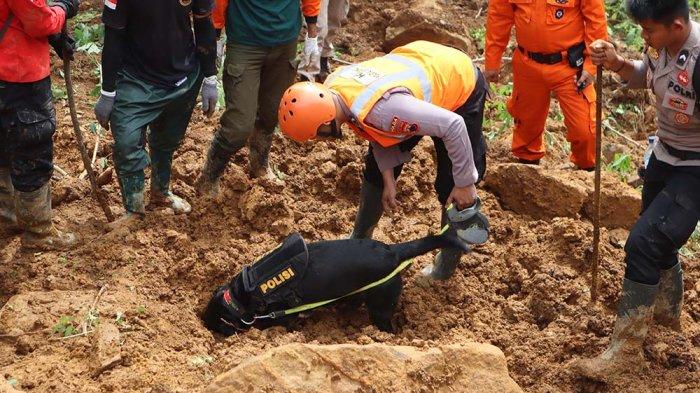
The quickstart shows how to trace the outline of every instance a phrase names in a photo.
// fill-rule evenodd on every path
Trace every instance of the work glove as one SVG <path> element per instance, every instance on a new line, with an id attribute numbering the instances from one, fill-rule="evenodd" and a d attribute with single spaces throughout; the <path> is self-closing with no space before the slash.
<path id="1" fill-rule="evenodd" d="M 48 37 L 48 42 L 53 48 L 57 55 L 61 58 L 63 58 L 64 51 L 70 60 L 74 60 L 74 54 L 76 47 L 75 40 L 68 33 L 61 33 L 53 34 Z"/>
<path id="2" fill-rule="evenodd" d="M 80 2 L 79 0 L 54 0 L 54 5 L 60 7 L 64 10 L 66 15 L 66 19 L 70 19 L 77 15 Z"/>
<path id="3" fill-rule="evenodd" d="M 104 129 L 109 130 L 109 122 L 113 108 L 116 94 L 116 92 L 108 92 L 102 91 L 100 97 L 95 105 L 94 110 L 95 115 L 97 119 L 100 124 Z"/>
<path id="4" fill-rule="evenodd" d="M 218 99 L 218 93 L 216 76 L 214 75 L 204 78 L 201 90 L 202 108 L 203 113 L 208 117 L 210 117 L 214 114 L 216 107 Z"/>
<path id="5" fill-rule="evenodd" d="M 317 37 L 307 37 L 305 39 L 303 53 L 302 51 L 300 62 L 298 68 L 300 73 L 309 80 L 313 81 L 314 76 L 320 72 L 320 51 L 318 45 L 318 41 Z"/>

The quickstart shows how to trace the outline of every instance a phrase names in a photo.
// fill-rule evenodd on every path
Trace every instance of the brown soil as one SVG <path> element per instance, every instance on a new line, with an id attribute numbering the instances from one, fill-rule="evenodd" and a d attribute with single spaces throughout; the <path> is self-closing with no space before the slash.
<path id="1" fill-rule="evenodd" d="M 193 213 L 177 217 L 167 210 L 150 211 L 143 222 L 109 231 L 85 181 L 75 180 L 82 170 L 64 101 L 57 102 L 59 128 L 56 137 L 56 163 L 72 177 L 55 180 L 55 223 L 80 235 L 83 244 L 74 251 L 37 253 L 21 251 L 18 233 L 6 226 L 0 226 L 0 336 L 0 365 L 0 375 L 26 391 L 119 391 L 186 392 L 203 390 L 213 378 L 250 357 L 287 343 L 383 343 L 424 347 L 452 345 L 474 341 L 494 344 L 505 352 L 510 374 L 523 389 L 534 392 L 653 391 L 700 391 L 698 364 L 700 353 L 700 257 L 684 258 L 686 294 L 683 316 L 684 335 L 654 326 L 644 348 L 649 365 L 647 372 L 624 377 L 606 385 L 574 377 L 566 366 L 574 358 L 598 354 L 606 347 L 614 319 L 614 310 L 624 269 L 624 229 L 602 229 L 599 304 L 590 308 L 588 248 L 592 237 L 592 225 L 580 211 L 580 200 L 573 215 L 534 218 L 530 211 L 519 211 L 531 197 L 521 189 L 513 189 L 507 204 L 489 188 L 480 192 L 493 229 L 490 242 L 467 255 L 451 280 L 427 286 L 417 284 L 418 270 L 432 261 L 432 255 L 422 256 L 404 274 L 406 284 L 400 306 L 401 331 L 393 336 L 370 326 L 366 313 L 344 304 L 316 311 L 293 331 L 275 328 L 223 338 L 205 330 L 198 317 L 213 288 L 278 244 L 290 231 L 297 230 L 309 241 L 345 237 L 351 230 L 357 205 L 365 143 L 350 137 L 338 144 L 320 143 L 300 145 L 276 136 L 271 157 L 272 165 L 285 182 L 284 186 L 246 179 L 246 152 L 239 153 L 223 179 L 221 201 L 212 205 L 195 198 L 193 184 L 217 122 L 196 112 L 187 136 L 175 159 L 174 191 L 192 201 Z M 439 207 L 432 189 L 434 170 L 431 143 L 427 140 L 420 144 L 399 183 L 400 213 L 383 218 L 374 234 L 379 241 L 398 242 L 438 230 Z M 404 3 L 381 0 L 354 2 L 349 25 L 341 34 L 340 43 L 356 58 L 368 58 L 381 47 L 384 28 Z M 484 11 L 476 21 L 473 17 L 487 2 L 451 1 L 441 16 L 450 30 L 467 36 L 468 26 L 484 26 Z M 89 92 L 96 82 L 89 59 L 80 53 L 75 65 L 80 111 L 84 130 L 93 120 Z M 79 332 L 100 288 L 107 285 L 92 314 L 97 315 L 100 327 L 84 336 L 61 340 L 53 330 L 61 316 L 72 316 Z M 506 137 L 490 142 L 490 163 L 510 162 Z M 115 211 L 120 212 L 120 196 L 114 178 L 104 188 Z M 567 187 L 551 187 L 543 183 L 544 190 L 562 190 L 550 197 L 567 213 Z M 565 162 L 566 152 L 553 150 L 544 163 L 545 170 Z M 557 180 L 573 189 L 583 180 Z M 97 156 L 109 158 L 110 148 L 102 147 Z M 92 151 L 95 136 L 86 135 L 88 148 Z M 549 129 L 564 140 L 556 123 Z M 55 71 L 55 85 L 64 85 Z M 629 135 L 643 141 L 644 135 Z"/>

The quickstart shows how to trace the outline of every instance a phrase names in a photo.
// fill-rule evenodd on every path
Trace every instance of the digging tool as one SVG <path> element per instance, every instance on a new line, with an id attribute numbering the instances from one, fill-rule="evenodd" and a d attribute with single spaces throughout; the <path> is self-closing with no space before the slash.
<path id="1" fill-rule="evenodd" d="M 107 201 L 97 184 L 95 174 L 93 170 L 91 160 L 84 145 L 84 140 L 77 114 L 71 75 L 70 60 L 68 53 L 64 50 L 62 54 L 64 76 L 66 87 L 71 118 L 75 135 L 82 160 L 90 181 L 92 191 L 104 213 L 108 222 L 113 222 L 115 218 L 107 203 Z M 65 34 L 67 34 L 67 28 L 65 24 L 62 31 Z"/>
<path id="2" fill-rule="evenodd" d="M 602 82 L 603 72 L 602 65 L 598 65 L 596 79 L 596 92 L 597 96 L 596 107 L 596 159 L 594 183 L 594 189 L 593 246 L 592 261 L 593 267 L 592 271 L 591 294 L 591 303 L 595 303 L 597 299 L 600 238 L 600 211 L 601 203 L 600 198 L 601 176 L 601 168 L 602 162 L 601 158 L 602 134 Z"/>

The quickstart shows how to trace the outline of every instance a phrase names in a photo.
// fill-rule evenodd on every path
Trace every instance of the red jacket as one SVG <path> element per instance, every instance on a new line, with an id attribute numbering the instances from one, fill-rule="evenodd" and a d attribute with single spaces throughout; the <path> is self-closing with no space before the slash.
<path id="1" fill-rule="evenodd" d="M 48 76 L 50 72 L 50 60 L 48 36 L 60 32 L 65 21 L 65 11 L 60 7 L 47 7 L 45 0 L 0 0 L 0 27 L 8 19 L 10 12 L 15 16 L 0 43 L 0 80 L 8 82 L 21 82 L 25 83 L 38 81 Z"/>

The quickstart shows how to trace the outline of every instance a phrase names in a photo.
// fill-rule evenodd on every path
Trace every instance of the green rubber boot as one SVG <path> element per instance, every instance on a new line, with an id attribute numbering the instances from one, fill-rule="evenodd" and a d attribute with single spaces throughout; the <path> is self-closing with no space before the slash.
<path id="1" fill-rule="evenodd" d="M 126 211 L 124 218 L 142 218 L 145 214 L 144 189 L 145 185 L 145 177 L 143 172 L 127 175 L 119 175 L 118 178 L 122 194 L 122 199 L 123 205 Z"/>
<path id="2" fill-rule="evenodd" d="M 150 205 L 171 208 L 175 214 L 186 214 L 191 212 L 191 205 L 184 199 L 174 194 L 170 189 L 170 182 L 173 156 L 173 152 L 168 152 L 155 149 L 151 149 L 150 155 L 151 159 L 151 184 Z"/>
<path id="3" fill-rule="evenodd" d="M 22 246 L 27 249 L 36 249 L 49 251 L 70 249 L 78 243 L 75 234 L 60 231 L 53 225 L 52 220 L 51 193 L 50 182 L 34 191 L 28 192 L 22 192 L 15 190 L 14 195 L 15 208 L 18 225 L 24 232 L 22 239 Z"/>
<path id="4" fill-rule="evenodd" d="M 435 280 L 448 280 L 454 273 L 463 253 L 461 250 L 450 248 L 442 248 L 435 257 L 434 263 L 425 267 L 421 270 L 421 274 L 425 277 Z M 444 227 L 449 221 L 446 211 L 443 207 L 441 218 L 441 227 Z"/>
<path id="5" fill-rule="evenodd" d="M 361 197 L 360 204 L 355 221 L 353 230 L 349 237 L 351 239 L 368 239 L 372 238 L 373 232 L 377 224 L 383 213 L 383 207 L 381 202 L 382 188 L 375 185 L 363 178 L 361 189 Z"/>
<path id="6" fill-rule="evenodd" d="M 12 224 L 17 224 L 17 218 L 15 213 L 14 200 L 14 188 L 12 184 L 10 173 L 10 168 L 0 167 L 0 221 Z"/>
<path id="7" fill-rule="evenodd" d="M 681 331 L 680 317 L 683 301 L 683 271 L 680 262 L 670 269 L 661 271 L 661 278 L 659 284 L 659 291 L 654 304 L 654 318 L 656 322 L 679 332 Z"/>
<path id="8" fill-rule="evenodd" d="M 578 359 L 572 363 L 572 370 L 582 376 L 599 381 L 606 381 L 626 373 L 640 371 L 646 365 L 642 346 L 648 331 L 648 327 L 654 312 L 654 304 L 660 285 L 647 285 L 634 282 L 624 278 L 621 297 L 619 301 L 617 321 L 608 348 L 599 356 L 589 359 Z"/>
<path id="9" fill-rule="evenodd" d="M 205 164 L 195 184 L 195 187 L 198 195 L 211 198 L 217 198 L 220 192 L 220 178 L 229 162 L 232 153 L 225 150 L 221 147 L 213 140 L 210 145 L 208 150 Z"/>

